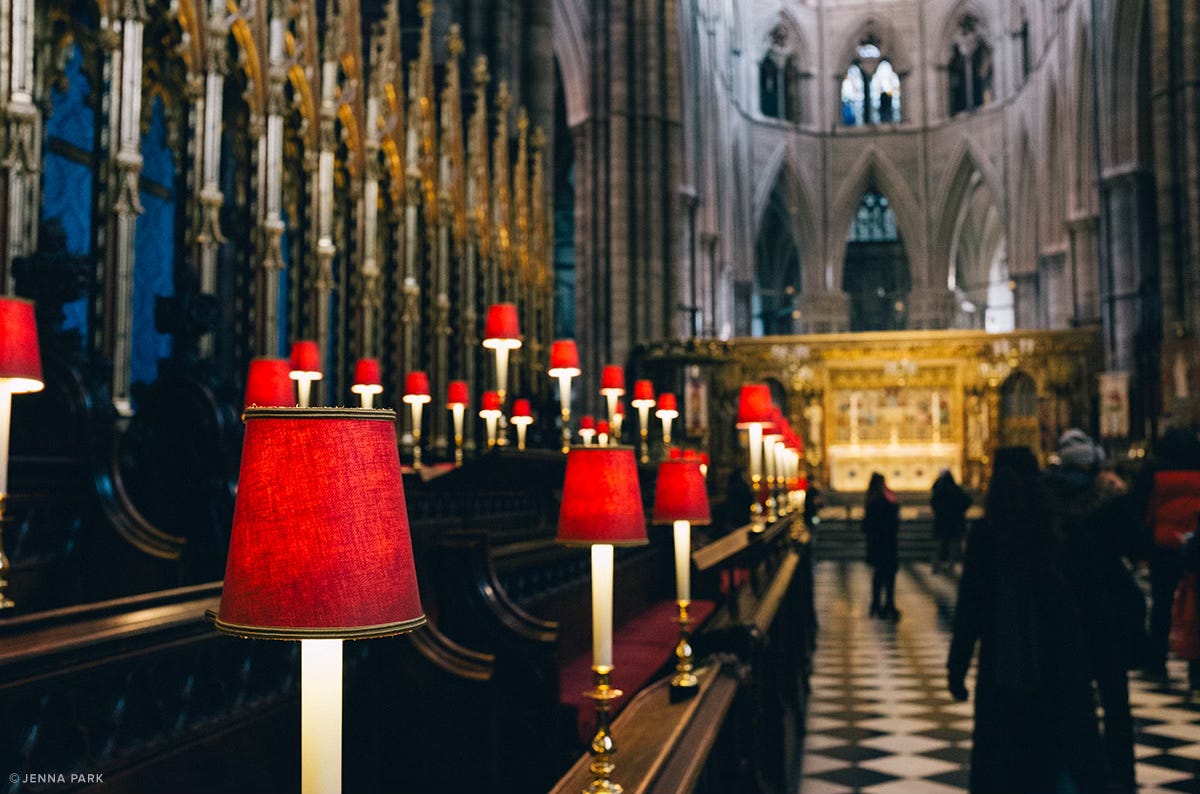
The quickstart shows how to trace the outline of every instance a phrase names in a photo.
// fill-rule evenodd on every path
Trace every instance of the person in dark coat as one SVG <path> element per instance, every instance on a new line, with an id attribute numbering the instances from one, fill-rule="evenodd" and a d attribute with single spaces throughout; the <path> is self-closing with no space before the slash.
<path id="1" fill-rule="evenodd" d="M 1085 658 L 1103 710 L 1103 737 L 1113 791 L 1128 794 L 1136 792 L 1133 721 L 1129 705 L 1128 669 L 1136 665 L 1144 641 L 1145 597 L 1132 576 L 1129 563 L 1138 544 L 1138 523 L 1127 485 L 1112 472 L 1100 470 L 1105 456 L 1100 447 L 1080 429 L 1066 431 L 1057 443 L 1061 465 L 1047 470 L 1045 481 L 1055 496 L 1061 517 L 1065 546 L 1064 564 L 1068 582 L 1074 591 L 1081 614 L 1085 643 Z"/>
<path id="2" fill-rule="evenodd" d="M 971 497 L 958 485 L 949 469 L 943 469 L 932 486 L 930 503 L 933 513 L 933 532 L 937 545 L 937 556 L 932 566 L 935 572 L 942 569 L 952 572 L 961 555 L 962 540 L 966 530 L 966 512 L 971 504 Z"/>
<path id="3" fill-rule="evenodd" d="M 970 776 L 971 794 L 1055 794 L 1060 791 L 1103 792 L 1107 783 L 1106 765 L 1098 731 L 1091 681 L 1081 661 L 1084 642 L 1081 621 L 1062 566 L 1063 547 L 1050 493 L 1040 479 L 1036 459 L 1026 446 L 998 449 L 985 504 L 985 515 L 968 533 L 947 667 L 949 692 L 959 702 L 968 699 L 965 681 L 977 644 L 979 649 Z"/>
<path id="4" fill-rule="evenodd" d="M 883 474 L 874 471 L 870 478 L 865 498 L 864 512 L 861 527 L 866 536 L 866 560 L 874 570 L 872 585 L 872 598 L 868 614 L 896 620 L 901 616 L 894 603 L 894 587 L 898 563 L 899 502 L 895 494 L 887 487 Z"/>
<path id="5" fill-rule="evenodd" d="M 1145 492 L 1146 512 L 1149 537 L 1146 544 L 1151 576 L 1151 608 L 1144 671 L 1149 678 L 1167 681 L 1166 664 L 1175 593 L 1185 569 L 1183 549 L 1185 535 L 1194 528 L 1194 522 L 1187 519 L 1195 510 L 1187 504 L 1200 490 L 1200 443 L 1195 432 L 1178 426 L 1165 431 L 1155 448 L 1151 463 L 1144 469 L 1140 490 Z M 1200 664 L 1192 663 L 1189 667 L 1189 688 L 1200 689 Z"/>

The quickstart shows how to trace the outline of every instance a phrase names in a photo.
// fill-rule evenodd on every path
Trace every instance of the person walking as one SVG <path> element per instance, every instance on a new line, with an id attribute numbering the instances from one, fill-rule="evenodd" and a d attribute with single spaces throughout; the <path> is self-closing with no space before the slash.
<path id="1" fill-rule="evenodd" d="M 866 537 L 866 562 L 873 567 L 872 594 L 869 615 L 890 619 L 899 619 L 900 615 L 894 604 L 894 588 L 898 561 L 899 502 L 895 494 L 887 487 L 884 475 L 875 471 L 871 476 L 866 493 L 861 527 Z"/>
<path id="2" fill-rule="evenodd" d="M 943 469 L 932 486 L 930 502 L 933 513 L 933 532 L 937 545 L 937 555 L 933 563 L 933 572 L 943 570 L 948 573 L 953 573 L 955 564 L 959 561 L 963 539 L 966 529 L 966 513 L 972 502 L 971 497 L 958 485 L 949 469 Z"/>
<path id="3" fill-rule="evenodd" d="M 1045 481 L 1057 499 L 1065 545 L 1064 569 L 1081 613 L 1086 663 L 1103 711 L 1103 738 L 1113 792 L 1132 794 L 1136 791 L 1133 722 L 1129 703 L 1128 670 L 1139 662 L 1139 652 L 1144 644 L 1145 597 L 1132 576 L 1130 561 L 1138 545 L 1138 524 L 1128 487 L 1115 473 L 1100 470 L 1105 457 L 1101 448 L 1082 430 L 1070 429 L 1058 441 L 1059 466 L 1047 470 Z"/>
<path id="4" fill-rule="evenodd" d="M 1196 516 L 1200 509 L 1200 442 L 1195 433 L 1176 426 L 1165 431 L 1155 448 L 1153 459 L 1144 476 L 1148 484 L 1146 520 L 1151 542 L 1148 554 L 1151 578 L 1151 609 L 1144 671 L 1148 678 L 1167 681 L 1166 661 L 1176 592 L 1185 569 L 1184 545 L 1188 534 L 1196 530 Z M 1200 689 L 1200 663 L 1189 659 L 1189 689 Z"/>
<path id="5" fill-rule="evenodd" d="M 1092 794 L 1106 790 L 1107 772 L 1095 714 L 1091 681 L 1081 660 L 1084 643 L 1081 620 L 1062 566 L 1063 545 L 1050 492 L 1040 480 L 1037 460 L 1026 446 L 997 449 L 983 517 L 969 529 L 947 664 L 948 690 L 957 701 L 967 700 L 966 676 L 978 645 L 978 657 L 969 789 L 972 794 L 1050 794 L 1067 791 Z"/>

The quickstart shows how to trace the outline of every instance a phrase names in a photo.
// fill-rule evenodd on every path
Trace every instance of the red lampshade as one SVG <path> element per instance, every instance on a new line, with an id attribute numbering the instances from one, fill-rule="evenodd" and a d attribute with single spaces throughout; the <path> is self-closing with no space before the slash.
<path id="1" fill-rule="evenodd" d="M 622 401 L 618 401 L 616 405 L 616 409 L 615 414 L 618 415 L 623 416 L 625 413 L 624 405 Z"/>
<path id="2" fill-rule="evenodd" d="M 0 297 L 0 380 L 8 391 L 15 393 L 41 391 L 44 386 L 34 310 L 34 304 L 26 300 L 8 297 Z"/>
<path id="3" fill-rule="evenodd" d="M 753 424 L 765 424 L 770 422 L 772 405 L 769 387 L 765 384 L 744 384 L 741 389 L 739 400 L 737 420 L 737 427 L 743 428 Z"/>
<path id="4" fill-rule="evenodd" d="M 252 359 L 248 369 L 244 404 L 247 408 L 251 406 L 270 407 L 288 407 L 296 405 L 294 389 L 289 375 L 290 365 L 286 359 L 261 357 Z"/>
<path id="5" fill-rule="evenodd" d="M 606 435 L 610 435 L 610 423 L 606 420 L 598 420 L 595 427 L 598 434 Z"/>
<path id="6" fill-rule="evenodd" d="M 410 372 L 406 375 L 404 401 L 409 403 L 420 402 L 429 402 L 431 398 L 428 374 L 420 370 Z"/>
<path id="7" fill-rule="evenodd" d="M 447 405 L 465 405 L 469 404 L 469 393 L 467 381 L 455 380 L 448 383 L 447 396 Z"/>
<path id="8" fill-rule="evenodd" d="M 320 351 L 316 342 L 309 340 L 293 341 L 290 362 L 290 368 L 294 379 L 296 374 L 301 373 L 317 379 L 321 378 Z"/>
<path id="9" fill-rule="evenodd" d="M 601 393 L 607 393 L 611 392 L 620 395 L 625 394 L 625 377 L 624 370 L 621 366 L 609 364 L 605 366 L 602 371 L 601 384 Z"/>
<path id="10" fill-rule="evenodd" d="M 678 415 L 678 410 L 676 397 L 673 393 L 665 392 L 658 395 L 657 406 L 657 411 L 660 415 L 666 412 L 674 412 L 674 415 Z"/>
<path id="11" fill-rule="evenodd" d="M 584 415 L 580 420 L 580 430 L 596 430 L 596 423 L 594 417 L 590 415 Z"/>
<path id="12" fill-rule="evenodd" d="M 482 400 L 481 411 L 492 411 L 499 412 L 501 404 L 498 393 L 494 391 L 486 391 L 482 396 Z"/>
<path id="13" fill-rule="evenodd" d="M 407 632 L 425 622 L 418 591 L 392 411 L 351 409 L 251 408 L 245 414 L 246 426 L 238 490 L 217 628 L 231 634 L 269 639 L 364 638 Z"/>
<path id="14" fill-rule="evenodd" d="M 553 377 L 564 375 L 576 376 L 581 374 L 578 351 L 574 340 L 570 339 L 554 340 L 551 347 L 549 373 Z"/>
<path id="15" fill-rule="evenodd" d="M 668 459 L 673 460 L 682 459 L 685 454 L 684 450 L 683 450 L 678 447 L 672 446 L 668 452 Z"/>
<path id="16" fill-rule="evenodd" d="M 531 408 L 530 401 L 525 398 L 518 398 L 513 401 L 512 412 L 512 416 L 514 420 L 518 418 L 531 418 Z"/>
<path id="17" fill-rule="evenodd" d="M 654 513 L 654 523 L 665 523 L 686 520 L 694 524 L 710 524 L 711 516 L 705 481 L 698 460 L 680 460 L 660 462 L 656 486 Z"/>
<path id="18" fill-rule="evenodd" d="M 517 305 L 510 303 L 491 304 L 485 323 L 484 342 L 484 347 L 520 347 L 520 331 Z"/>
<path id="19" fill-rule="evenodd" d="M 634 385 L 633 398 L 633 404 L 636 406 L 638 402 L 646 402 L 653 403 L 655 399 L 654 389 L 651 381 L 647 380 L 637 380 Z"/>
<path id="20" fill-rule="evenodd" d="M 696 450 L 692 449 L 686 449 L 682 451 L 682 458 L 686 460 L 699 460 L 699 455 Z"/>
<path id="21" fill-rule="evenodd" d="M 355 393 L 364 393 L 377 394 L 382 392 L 380 362 L 374 358 L 362 358 L 357 361 L 355 369 L 354 383 L 350 390 Z"/>
<path id="22" fill-rule="evenodd" d="M 648 542 L 635 456 L 631 447 L 608 446 L 604 447 L 572 447 L 568 455 L 557 537 L 558 542 L 573 545 L 607 544 L 618 545 L 638 545 Z"/>

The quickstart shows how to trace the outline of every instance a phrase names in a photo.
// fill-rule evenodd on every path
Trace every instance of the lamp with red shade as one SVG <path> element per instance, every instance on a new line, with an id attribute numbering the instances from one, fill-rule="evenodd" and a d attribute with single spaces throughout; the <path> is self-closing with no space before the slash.
<path id="1" fill-rule="evenodd" d="M 630 447 L 573 447 L 568 454 L 557 536 L 558 543 L 591 546 L 593 657 L 594 688 L 586 694 L 596 703 L 596 732 L 591 743 L 593 781 L 588 792 L 619 792 L 621 788 L 609 780 L 614 767 L 611 759 L 616 747 L 610 730 L 610 702 L 623 694 L 610 686 L 613 667 L 612 616 L 614 545 L 638 545 L 647 543 L 646 528 L 635 457 Z"/>
<path id="2" fill-rule="evenodd" d="M 692 524 L 706 525 L 712 522 L 704 475 L 701 473 L 699 459 L 680 459 L 660 463 L 657 477 L 653 521 L 658 524 L 673 523 L 678 612 L 680 635 L 676 650 L 676 673 L 670 685 L 678 690 L 695 691 L 699 681 L 694 673 L 693 653 L 688 638 L 690 591 L 691 536 L 690 529 Z"/>
<path id="3" fill-rule="evenodd" d="M 607 399 L 608 419 L 619 439 L 619 422 L 616 418 L 619 398 L 625 394 L 625 378 L 624 369 L 618 365 L 609 364 L 604 367 L 602 371 L 600 394 Z"/>
<path id="4" fill-rule="evenodd" d="M 528 426 L 533 423 L 530 401 L 525 398 L 518 398 L 514 400 L 510 422 L 515 426 L 517 431 L 518 445 L 518 450 L 525 450 L 526 446 L 526 436 Z"/>
<path id="5" fill-rule="evenodd" d="M 13 395 L 41 391 L 44 385 L 33 303 L 22 299 L 0 296 L 0 531 L 3 526 L 5 509 L 8 498 L 8 465 L 11 421 L 11 403 Z M 3 548 L 3 538 L 0 532 L 0 610 L 14 607 L 15 603 L 3 593 L 7 585 L 6 577 L 11 567 Z"/>
<path id="6" fill-rule="evenodd" d="M 671 432 L 673 420 L 679 416 L 676 396 L 669 392 L 665 392 L 659 395 L 655 415 L 662 421 L 663 444 L 665 449 L 669 450 L 671 443 Z"/>
<path id="7" fill-rule="evenodd" d="M 354 382 L 351 388 L 351 392 L 359 395 L 362 408 L 372 408 L 375 395 L 381 394 L 383 390 L 381 379 L 381 368 L 379 360 L 374 358 L 362 358 L 357 361 L 355 369 Z"/>
<path id="8" fill-rule="evenodd" d="M 596 433 L 596 423 L 594 417 L 590 415 L 584 415 L 580 420 L 580 425 L 579 434 L 584 442 L 584 446 L 591 446 Z"/>
<path id="9" fill-rule="evenodd" d="M 655 404 L 655 397 L 653 385 L 650 380 L 637 380 L 634 386 L 633 397 L 631 401 L 632 406 L 638 410 L 639 415 L 640 449 L 640 459 L 643 464 L 649 462 L 648 443 L 649 411 Z"/>
<path id="10" fill-rule="evenodd" d="M 565 455 L 570 449 L 570 422 L 571 379 L 581 374 L 578 351 L 574 340 L 570 339 L 554 340 L 551 346 L 549 376 L 557 378 L 559 383 L 562 424 L 562 451 Z"/>
<path id="11" fill-rule="evenodd" d="M 452 415 L 455 448 L 454 453 L 456 467 L 462 466 L 463 460 L 464 411 L 469 403 L 469 391 L 467 382 L 462 380 L 455 380 L 448 383 L 447 396 L 447 408 L 451 411 Z"/>
<path id="12" fill-rule="evenodd" d="M 235 509 L 220 607 L 213 617 L 217 630 L 245 638 L 301 641 L 301 777 L 303 794 L 335 794 L 341 790 L 342 712 L 342 640 L 381 637 L 411 631 L 425 622 L 418 591 L 395 433 L 395 413 L 387 410 L 277 408 L 250 408 L 245 411 L 246 428 Z"/>
<path id="13" fill-rule="evenodd" d="M 749 466 L 754 498 L 752 502 L 752 529 L 757 532 L 762 531 L 764 527 L 763 508 L 759 501 L 759 495 L 762 478 L 762 436 L 764 426 L 770 423 L 772 402 L 769 387 L 762 383 L 743 384 L 740 391 L 737 421 L 737 428 L 748 430 L 748 444 Z"/>
<path id="14" fill-rule="evenodd" d="M 309 408 L 312 382 L 323 378 L 320 362 L 320 352 L 316 341 L 308 340 L 300 340 L 293 342 L 290 359 L 290 377 L 297 381 L 298 397 L 298 406 Z"/>
<path id="15" fill-rule="evenodd" d="M 486 319 L 483 343 L 484 348 L 495 350 L 497 392 L 502 407 L 506 399 L 509 357 L 510 351 L 522 347 L 518 310 L 516 305 L 511 303 L 498 303 L 490 306 Z"/>
<path id="16" fill-rule="evenodd" d="M 612 436 L 615 442 L 619 442 L 622 435 L 622 429 L 625 411 L 623 402 L 618 398 L 616 402 L 616 409 L 610 420 L 611 424 Z"/>
<path id="17" fill-rule="evenodd" d="M 423 411 L 423 405 L 431 401 L 429 381 L 428 376 L 424 371 L 417 370 L 408 373 L 406 377 L 405 390 L 403 401 L 409 405 L 412 417 L 414 469 L 420 469 L 422 464 L 421 457 L 421 435 Z"/>
<path id="18" fill-rule="evenodd" d="M 288 407 L 296 405 L 295 392 L 290 376 L 290 365 L 288 360 L 281 358 L 259 357 L 251 360 L 248 368 L 244 403 L 245 407 L 257 406 L 262 407 Z"/>
<path id="19" fill-rule="evenodd" d="M 497 426 L 502 413 L 500 408 L 501 400 L 498 393 L 494 391 L 488 391 L 483 394 L 479 416 L 485 420 L 488 450 L 497 445 Z"/>
<path id="20" fill-rule="evenodd" d="M 601 420 L 596 423 L 597 441 L 599 446 L 608 446 L 612 437 L 610 430 L 610 425 L 606 420 Z"/>
<path id="21" fill-rule="evenodd" d="M 769 423 L 763 426 L 763 467 L 766 484 L 766 493 L 765 508 L 767 521 L 775 521 L 779 517 L 778 510 L 777 490 L 779 482 L 778 461 L 776 450 L 777 446 L 783 437 L 783 418 L 780 409 L 772 403 Z"/>

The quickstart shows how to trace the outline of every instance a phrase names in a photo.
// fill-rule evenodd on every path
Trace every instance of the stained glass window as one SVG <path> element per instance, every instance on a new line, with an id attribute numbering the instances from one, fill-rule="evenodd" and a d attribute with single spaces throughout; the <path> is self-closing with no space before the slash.
<path id="1" fill-rule="evenodd" d="M 855 126 L 864 124 L 864 105 L 866 90 L 863 72 L 857 64 L 852 64 L 847 71 L 841 87 L 842 111 L 843 123 L 848 126 Z"/>
<path id="2" fill-rule="evenodd" d="M 895 213 L 890 207 L 887 198 L 875 191 L 870 190 L 865 193 L 850 229 L 849 242 L 892 242 L 899 239 L 897 230 Z"/>
<path id="3" fill-rule="evenodd" d="M 880 123 L 887 123 L 899 121 L 901 117 L 901 81 L 888 60 L 881 60 L 870 82 L 870 97 L 875 119 Z"/>

